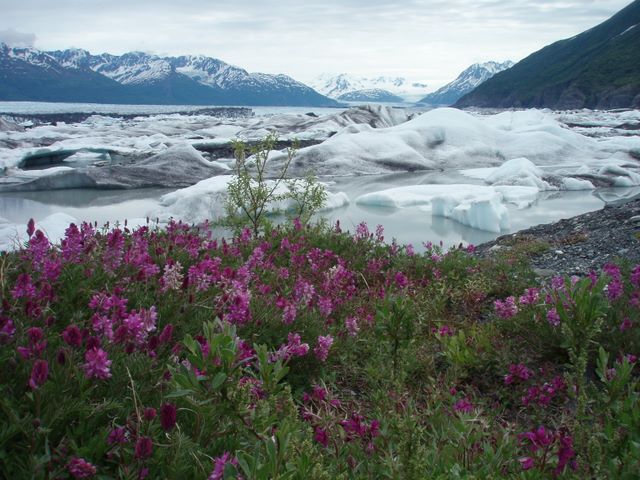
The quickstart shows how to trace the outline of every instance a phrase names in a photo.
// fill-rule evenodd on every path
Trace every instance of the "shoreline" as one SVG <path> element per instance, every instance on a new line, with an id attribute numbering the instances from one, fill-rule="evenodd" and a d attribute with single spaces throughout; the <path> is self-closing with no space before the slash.
<path id="1" fill-rule="evenodd" d="M 611 203 L 598 210 L 548 224 L 542 224 L 513 233 L 501 236 L 492 241 L 477 246 L 476 253 L 481 256 L 493 255 L 519 248 L 529 252 L 528 257 L 535 272 L 542 277 L 548 277 L 556 275 L 586 275 L 592 270 L 600 270 L 604 264 L 617 260 L 640 263 L 640 197 L 621 203 Z"/>

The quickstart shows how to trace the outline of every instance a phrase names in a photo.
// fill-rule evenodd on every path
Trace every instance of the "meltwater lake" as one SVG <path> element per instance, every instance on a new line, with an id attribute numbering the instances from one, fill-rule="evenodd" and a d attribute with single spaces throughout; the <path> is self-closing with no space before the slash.
<path id="1" fill-rule="evenodd" d="M 58 175 L 115 165 L 123 158 L 130 164 L 162 154 L 170 159 L 174 148 L 188 148 L 189 161 L 216 168 L 216 175 L 228 175 L 234 159 L 217 157 L 215 148 L 234 138 L 259 139 L 272 130 L 284 139 L 303 138 L 311 144 L 298 152 L 297 173 L 314 170 L 329 192 L 341 200 L 317 216 L 332 224 L 339 221 L 343 230 L 354 230 L 359 223 L 366 222 L 372 231 L 379 224 L 384 226 L 386 238 L 421 249 L 424 242 L 442 243 L 446 247 L 462 244 L 478 244 L 534 225 L 551 222 L 602 208 L 607 202 L 623 202 L 640 194 L 640 174 L 634 152 L 640 150 L 638 130 L 617 127 L 640 122 L 640 112 L 553 112 L 549 111 L 465 112 L 452 109 L 425 110 L 371 106 L 347 109 L 268 107 L 252 107 L 252 115 L 244 118 L 218 118 L 198 113 L 202 106 L 152 106 L 0 102 L 0 115 L 9 113 L 23 117 L 11 119 L 19 126 L 0 133 L 0 232 L 5 236 L 21 232 L 30 218 L 40 221 L 60 212 L 79 222 L 118 223 L 173 218 L 194 222 L 203 221 L 210 210 L 213 218 L 224 209 L 220 194 L 204 185 L 191 188 L 66 188 L 63 181 L 54 189 L 33 188 L 39 177 L 51 177 L 53 186 Z M 30 122 L 29 114 L 92 113 L 85 121 L 71 124 Z M 45 165 L 36 172 L 21 167 L 23 159 L 36 155 L 61 157 L 56 165 Z M 166 194 L 178 192 L 184 203 L 168 205 Z"/>

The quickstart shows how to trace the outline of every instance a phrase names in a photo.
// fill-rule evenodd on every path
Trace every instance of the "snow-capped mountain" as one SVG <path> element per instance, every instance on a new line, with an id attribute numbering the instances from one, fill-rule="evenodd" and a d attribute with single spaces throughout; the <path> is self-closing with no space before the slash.
<path id="1" fill-rule="evenodd" d="M 513 66 L 515 62 L 507 61 L 501 63 L 493 61 L 482 63 L 477 63 L 472 65 L 465 70 L 453 81 L 421 99 L 419 103 L 423 103 L 431 105 L 452 105 L 460 98 L 473 90 L 481 84 L 496 74 Z"/>
<path id="2" fill-rule="evenodd" d="M 370 90 L 382 90 L 402 98 L 407 101 L 411 101 L 423 97 L 427 89 L 427 85 L 419 82 L 412 82 L 404 77 L 391 77 L 387 76 L 369 77 L 356 76 L 345 73 L 335 75 L 333 74 L 322 74 L 309 83 L 312 88 L 326 96 L 337 99 L 342 95 L 357 91 Z"/>
<path id="3" fill-rule="evenodd" d="M 341 95 L 337 99 L 338 101 L 349 102 L 364 102 L 387 103 L 403 103 L 404 99 L 386 90 L 378 89 L 365 89 L 361 90 L 350 91 Z"/>
<path id="4" fill-rule="evenodd" d="M 334 106 L 336 102 L 319 94 L 307 86 L 285 75 L 273 75 L 258 73 L 251 73 L 217 59 L 203 56 L 162 57 L 141 52 L 131 52 L 119 56 L 107 54 L 93 55 L 85 50 L 77 49 L 45 52 L 30 48 L 13 48 L 0 43 L 0 100 L 26 100 L 82 102 L 185 104 Z"/>

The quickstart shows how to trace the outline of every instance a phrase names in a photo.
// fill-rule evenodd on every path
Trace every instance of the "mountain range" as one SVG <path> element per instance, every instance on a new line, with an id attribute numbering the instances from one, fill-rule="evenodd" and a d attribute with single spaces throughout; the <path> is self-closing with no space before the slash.
<path id="1" fill-rule="evenodd" d="M 574 109 L 583 108 L 600 109 L 640 107 L 640 0 L 636 0 L 606 21 L 574 37 L 556 42 L 532 54 L 504 72 L 499 73 L 459 100 L 455 107 L 474 107 L 522 108 L 543 107 L 559 109 Z"/>
<path id="2" fill-rule="evenodd" d="M 411 81 L 404 77 L 381 76 L 369 77 L 358 76 L 345 73 L 339 74 L 322 74 L 308 84 L 317 91 L 328 97 L 343 101 L 379 101 L 387 102 L 414 101 L 422 97 L 429 87 L 424 83 Z M 349 98 L 355 98 L 355 100 L 349 100 Z"/>
<path id="3" fill-rule="evenodd" d="M 33 48 L 15 48 L 0 42 L 0 101 L 33 101 L 152 104 L 239 105 L 338 106 L 337 102 L 322 95 L 288 76 L 251 73 L 217 59 L 203 56 L 163 57 L 140 52 L 131 52 L 119 56 L 107 54 L 93 55 L 84 50 L 41 51 Z"/>
<path id="4" fill-rule="evenodd" d="M 475 63 L 463 71 L 456 79 L 432 93 L 428 94 L 418 102 L 436 106 L 447 106 L 452 105 L 463 96 L 473 90 L 496 74 L 505 70 L 513 66 L 515 62 L 509 61 L 501 63 L 493 61 L 482 63 Z"/>

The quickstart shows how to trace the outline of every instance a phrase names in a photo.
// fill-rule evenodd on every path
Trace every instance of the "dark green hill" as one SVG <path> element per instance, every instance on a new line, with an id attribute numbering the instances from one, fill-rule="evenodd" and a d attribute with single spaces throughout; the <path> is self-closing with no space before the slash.
<path id="1" fill-rule="evenodd" d="M 506 71 L 499 73 L 459 100 L 455 107 L 544 107 L 560 109 L 585 108 L 640 108 L 640 0 L 636 0 L 605 22 L 572 38 L 554 43 L 534 53 Z"/>

